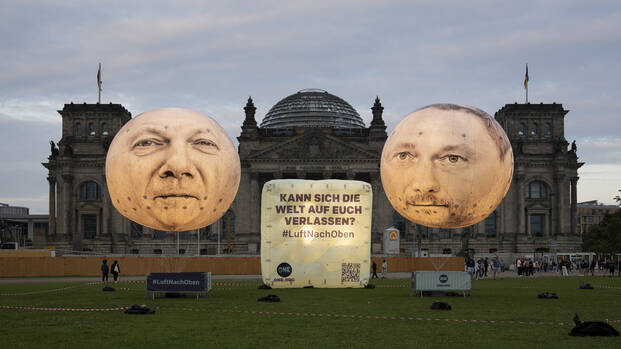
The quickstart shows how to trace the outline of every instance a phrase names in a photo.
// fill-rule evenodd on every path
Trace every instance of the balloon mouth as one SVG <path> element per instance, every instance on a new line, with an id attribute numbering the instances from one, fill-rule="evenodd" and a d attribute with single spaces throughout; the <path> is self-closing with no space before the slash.
<path id="1" fill-rule="evenodd" d="M 426 204 L 412 204 L 408 203 L 409 206 L 420 207 L 441 207 L 448 208 L 448 205 L 444 205 Z"/>
<path id="2" fill-rule="evenodd" d="M 440 203 L 433 202 L 435 203 L 422 203 L 409 201 L 406 205 L 417 208 L 444 208 L 448 209 L 450 205 L 446 204 Z"/>
<path id="3" fill-rule="evenodd" d="M 174 199 L 178 198 L 185 199 L 192 199 L 199 200 L 199 198 L 193 195 L 187 194 L 168 194 L 164 195 L 158 195 L 154 197 L 154 201 L 156 199 L 164 199 L 162 200 L 170 199 Z"/>

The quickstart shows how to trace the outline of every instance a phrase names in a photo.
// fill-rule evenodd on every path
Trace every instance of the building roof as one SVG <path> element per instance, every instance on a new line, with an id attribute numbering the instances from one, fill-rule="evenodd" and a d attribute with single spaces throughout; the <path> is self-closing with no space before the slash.
<path id="1" fill-rule="evenodd" d="M 317 89 L 306 89 L 298 92 L 283 99 L 274 105 L 268 112 L 260 124 L 260 128 L 365 128 L 364 122 L 355 109 L 348 103 L 339 97 L 331 94 L 326 91 Z"/>

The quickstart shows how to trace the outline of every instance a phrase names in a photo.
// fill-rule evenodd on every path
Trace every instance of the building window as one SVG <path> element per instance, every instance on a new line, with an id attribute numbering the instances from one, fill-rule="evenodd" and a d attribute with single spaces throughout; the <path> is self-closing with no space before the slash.
<path id="1" fill-rule="evenodd" d="M 399 230 L 400 234 L 401 237 L 405 237 L 405 220 L 397 211 L 393 211 L 393 227 Z"/>
<path id="2" fill-rule="evenodd" d="M 48 229 L 49 224 L 47 223 L 36 223 L 35 221 L 34 226 L 34 233 L 37 234 L 42 234 L 46 236 L 47 236 L 49 232 Z"/>
<path id="3" fill-rule="evenodd" d="M 428 238 L 430 228 L 426 226 L 417 224 L 416 227 L 417 234 L 419 234 L 421 238 Z"/>
<path id="4" fill-rule="evenodd" d="M 534 181 L 528 184 L 526 199 L 547 199 L 547 186 L 544 182 L 540 181 Z"/>
<path id="5" fill-rule="evenodd" d="M 200 255 L 208 255 L 208 249 L 204 248 L 200 249 Z"/>
<path id="6" fill-rule="evenodd" d="M 546 122 L 544 126 L 544 135 L 548 136 L 551 135 L 551 124 L 548 122 Z"/>
<path id="7" fill-rule="evenodd" d="M 109 129 L 108 124 L 104 122 L 101 126 L 102 130 L 102 135 L 105 136 L 109 135 Z"/>
<path id="8" fill-rule="evenodd" d="M 438 234 L 439 238 L 442 239 L 450 239 L 451 237 L 451 231 L 450 229 L 440 228 Z M 450 255 L 450 252 L 449 253 Z"/>
<path id="9" fill-rule="evenodd" d="M 160 255 L 162 254 L 162 250 L 160 249 L 154 249 L 153 252 L 153 254 Z"/>
<path id="10" fill-rule="evenodd" d="M 530 136 L 531 135 L 537 135 L 538 131 L 538 125 L 537 123 L 533 123 L 531 126 Z"/>
<path id="11" fill-rule="evenodd" d="M 486 237 L 490 238 L 492 237 L 496 237 L 497 234 L 496 229 L 496 212 L 494 211 L 485 219 L 484 223 L 485 233 Z"/>
<path id="12" fill-rule="evenodd" d="M 162 240 L 166 238 L 167 234 L 167 232 L 166 231 L 158 230 L 154 230 L 153 233 L 153 238 L 158 240 Z"/>
<path id="13" fill-rule="evenodd" d="M 82 124 L 80 122 L 76 122 L 74 132 L 75 136 L 78 137 L 83 136 L 83 131 Z"/>
<path id="14" fill-rule="evenodd" d="M 80 184 L 80 200 L 101 200 L 101 186 L 97 183 L 93 181 L 88 181 Z"/>
<path id="15" fill-rule="evenodd" d="M 450 255 L 452 252 L 450 248 L 444 248 L 442 251 L 442 253 L 446 255 Z"/>
<path id="16" fill-rule="evenodd" d="M 131 237 L 134 238 L 141 238 L 143 233 L 143 226 L 137 223 L 132 221 L 131 224 Z"/>
<path id="17" fill-rule="evenodd" d="M 212 230 L 212 226 L 210 225 L 211 226 L 206 226 L 199 229 L 200 239 L 203 240 L 217 240 L 217 236 Z"/>
<path id="18" fill-rule="evenodd" d="M 490 248 L 489 251 L 489 253 L 496 253 L 498 251 L 497 248 Z"/>
<path id="19" fill-rule="evenodd" d="M 530 216 L 530 223 L 531 235 L 534 236 L 543 236 L 544 228 L 544 215 L 542 214 L 533 214 L 531 215 Z"/>
<path id="20" fill-rule="evenodd" d="M 186 250 L 184 249 L 179 249 L 178 252 L 179 255 L 184 255 L 186 252 Z"/>
<path id="21" fill-rule="evenodd" d="M 130 253 L 136 255 L 140 254 L 139 253 L 139 249 L 131 249 Z"/>
<path id="22" fill-rule="evenodd" d="M 93 214 L 84 214 L 86 215 L 82 215 L 82 219 L 84 236 L 85 239 L 91 239 L 95 238 L 97 231 L 97 216 Z"/>
<path id="23" fill-rule="evenodd" d="M 228 210 L 223 216 L 221 220 L 222 220 L 222 233 L 228 240 L 230 233 L 230 238 L 233 239 L 235 235 L 235 215 L 233 211 L 232 210 Z"/>
<path id="24" fill-rule="evenodd" d="M 521 122 L 519 126 L 518 136 L 519 135 L 524 135 L 526 131 L 525 132 L 526 126 L 524 122 Z"/>
<path id="25" fill-rule="evenodd" d="M 90 136 L 94 136 L 96 134 L 95 131 L 95 127 L 94 122 L 93 124 L 92 122 L 88 124 L 88 133 Z"/>

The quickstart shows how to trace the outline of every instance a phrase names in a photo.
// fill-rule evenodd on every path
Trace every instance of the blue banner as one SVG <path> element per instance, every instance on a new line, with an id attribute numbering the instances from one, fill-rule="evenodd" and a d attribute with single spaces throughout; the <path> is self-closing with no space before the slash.
<path id="1" fill-rule="evenodd" d="M 179 273 L 152 273 L 147 276 L 147 291 L 160 292 L 203 292 L 207 291 L 206 286 L 206 274 L 202 272 L 183 272 Z"/>

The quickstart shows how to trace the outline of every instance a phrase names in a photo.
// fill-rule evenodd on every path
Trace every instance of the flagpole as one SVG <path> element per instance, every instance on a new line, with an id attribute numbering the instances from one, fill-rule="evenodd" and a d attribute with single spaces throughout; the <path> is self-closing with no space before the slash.
<path id="1" fill-rule="evenodd" d="M 98 104 L 102 103 L 101 102 L 101 67 L 101 63 L 99 63 L 99 68 L 97 77 L 98 79 Z"/>
<path id="2" fill-rule="evenodd" d="M 528 83 L 529 79 L 528 70 L 528 65 L 526 62 L 526 68 L 524 84 L 525 89 L 526 93 L 526 96 L 525 103 L 528 104 Z"/>

